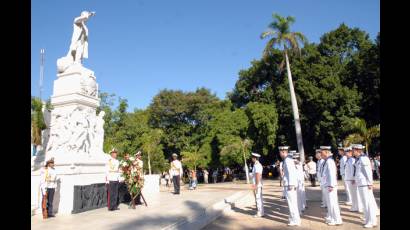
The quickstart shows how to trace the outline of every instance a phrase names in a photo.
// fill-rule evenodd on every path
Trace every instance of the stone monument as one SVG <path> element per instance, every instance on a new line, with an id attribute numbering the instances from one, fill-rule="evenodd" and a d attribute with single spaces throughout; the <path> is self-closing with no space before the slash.
<path id="1" fill-rule="evenodd" d="M 55 167 L 59 180 L 55 198 L 55 210 L 60 214 L 73 213 L 74 201 L 77 193 L 75 186 L 85 186 L 105 183 L 105 165 L 108 155 L 103 153 L 104 123 L 104 112 L 96 113 L 96 109 L 100 103 L 98 95 L 98 85 L 93 71 L 84 67 L 82 63 L 84 58 L 88 58 L 88 29 L 85 23 L 96 13 L 83 11 L 80 16 L 75 18 L 73 24 L 73 33 L 70 46 L 67 55 L 57 60 L 57 78 L 54 82 L 53 94 L 51 98 L 52 109 L 47 131 L 48 140 L 45 141 L 44 151 L 45 157 L 39 158 L 44 164 L 44 160 L 54 157 L 55 161 Z M 41 202 L 38 194 L 39 172 L 38 168 L 33 168 L 32 175 L 32 204 Z M 93 194 L 101 198 L 102 194 Z"/>

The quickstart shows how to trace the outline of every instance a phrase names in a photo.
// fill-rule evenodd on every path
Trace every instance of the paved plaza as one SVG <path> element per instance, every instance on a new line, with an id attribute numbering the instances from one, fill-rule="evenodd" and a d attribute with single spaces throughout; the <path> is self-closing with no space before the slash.
<path id="1" fill-rule="evenodd" d="M 288 210 L 286 201 L 280 199 L 282 193 L 282 189 L 279 185 L 279 181 L 265 181 L 263 195 L 264 198 L 265 218 L 255 218 L 252 216 L 256 213 L 255 202 L 251 196 L 236 205 L 231 211 L 227 212 L 221 217 L 204 228 L 205 230 L 226 229 L 256 229 L 260 230 L 265 229 L 297 229 L 304 230 L 308 229 L 317 230 L 347 230 L 364 229 L 362 225 L 361 214 L 349 211 L 350 207 L 344 204 L 346 197 L 340 180 L 339 182 L 339 204 L 341 209 L 341 213 L 343 221 L 343 225 L 339 226 L 329 226 L 324 223 L 326 208 L 320 208 L 320 202 L 321 196 L 320 187 L 310 187 L 306 182 L 307 202 L 308 208 L 301 217 L 302 223 L 300 227 L 291 227 L 287 226 L 288 220 Z M 375 180 L 374 187 L 374 193 L 378 206 L 380 203 L 380 183 Z M 378 216 L 378 225 L 375 229 L 380 229 L 380 219 Z"/>
<path id="2" fill-rule="evenodd" d="M 251 192 L 249 185 L 240 182 L 238 183 L 224 183 L 201 185 L 198 186 L 197 190 L 188 190 L 186 184 L 181 191 L 181 195 L 175 195 L 171 193 L 172 189 L 162 188 L 157 198 L 150 197 L 144 193 L 149 207 L 141 206 L 137 206 L 135 210 L 131 209 L 125 204 L 121 204 L 118 211 L 110 212 L 106 208 L 102 208 L 72 215 L 61 215 L 57 214 L 55 218 L 43 220 L 41 215 L 32 216 L 31 225 L 33 230 L 41 229 L 64 230 L 72 229 L 81 230 L 89 230 L 93 229 L 104 230 L 125 229 L 123 230 L 140 229 L 191 229 L 194 225 L 204 226 L 210 222 L 203 223 L 204 216 L 211 217 L 214 215 L 221 215 L 214 211 L 222 210 L 225 206 L 230 206 L 223 201 L 233 195 L 239 198 L 246 194 Z"/>
<path id="3" fill-rule="evenodd" d="M 33 230 L 40 229 L 66 230 L 71 229 L 82 230 L 99 229 L 103 230 L 126 229 L 198 229 L 204 226 L 205 230 L 222 229 L 311 229 L 317 230 L 332 229 L 347 229 L 351 230 L 363 229 L 360 218 L 361 214 L 348 211 L 349 207 L 344 205 L 345 195 L 339 180 L 339 202 L 341 206 L 341 212 L 344 224 L 340 226 L 327 226 L 322 218 L 326 210 L 320 207 L 320 194 L 319 187 L 306 186 L 308 202 L 308 208 L 302 217 L 302 227 L 287 227 L 288 210 L 286 201 L 280 199 L 281 189 L 277 180 L 264 180 L 264 189 L 263 194 L 264 198 L 265 218 L 254 218 L 255 210 L 255 203 L 250 186 L 241 181 L 236 183 L 200 184 L 197 190 L 192 191 L 187 189 L 187 184 L 183 189 L 180 196 L 171 194 L 172 188 L 161 188 L 160 195 L 156 198 L 147 196 L 148 207 L 142 206 L 137 206 L 136 210 L 128 209 L 127 205 L 121 203 L 119 211 L 108 212 L 106 208 L 102 208 L 73 215 L 58 215 L 54 218 L 43 220 L 40 215 L 32 216 L 31 225 Z M 375 182 L 375 194 L 378 205 L 380 201 L 379 182 Z M 378 227 L 372 229 L 380 229 L 380 224 Z"/>

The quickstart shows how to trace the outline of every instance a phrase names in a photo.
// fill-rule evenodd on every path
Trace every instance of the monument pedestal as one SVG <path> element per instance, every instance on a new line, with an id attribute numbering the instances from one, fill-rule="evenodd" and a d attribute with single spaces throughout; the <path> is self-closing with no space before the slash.
<path id="1" fill-rule="evenodd" d="M 97 116 L 96 109 L 99 105 L 98 90 L 98 86 L 93 71 L 86 69 L 80 64 L 72 65 L 62 73 L 57 75 L 58 78 L 54 81 L 54 90 L 51 99 L 52 108 L 50 123 L 46 125 L 50 130 L 49 138 L 46 142 L 45 155 L 44 161 L 54 156 L 55 168 L 58 180 L 54 198 L 54 213 L 65 214 L 71 214 L 74 210 L 74 199 L 83 199 L 75 196 L 75 194 L 81 196 L 81 194 L 75 193 L 75 186 L 84 186 L 105 183 L 105 166 L 108 159 L 108 155 L 104 153 L 102 148 L 104 134 L 103 125 L 103 112 Z M 39 189 L 40 177 L 40 169 L 32 171 L 32 205 L 36 204 L 41 213 L 41 193 Z M 103 206 L 102 202 L 97 202 L 97 206 Z M 90 206 L 95 207 L 92 199 Z M 98 197 L 104 196 L 99 192 Z"/>

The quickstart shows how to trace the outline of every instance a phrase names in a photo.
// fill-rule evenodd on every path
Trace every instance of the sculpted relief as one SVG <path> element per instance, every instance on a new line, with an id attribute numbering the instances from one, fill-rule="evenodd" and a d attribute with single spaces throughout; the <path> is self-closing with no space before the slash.
<path id="1" fill-rule="evenodd" d="M 93 154 L 102 152 L 102 146 L 104 135 L 104 131 L 103 127 L 104 123 L 103 116 L 105 115 L 103 111 L 96 116 L 94 109 L 86 108 L 79 106 L 70 112 L 68 111 L 60 111 L 60 114 L 55 110 L 51 119 L 50 136 L 47 146 L 47 152 L 62 153 L 70 152 L 71 153 L 78 153 Z"/>

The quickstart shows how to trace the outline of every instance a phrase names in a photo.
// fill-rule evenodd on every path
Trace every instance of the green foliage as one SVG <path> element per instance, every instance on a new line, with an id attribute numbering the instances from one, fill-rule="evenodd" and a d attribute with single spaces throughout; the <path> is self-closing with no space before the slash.
<path id="1" fill-rule="evenodd" d="M 115 96 L 100 92 L 101 104 L 97 111 L 105 110 L 105 134 L 104 149 L 107 153 L 112 147 L 116 147 L 122 154 L 126 152 L 133 154 L 138 150 L 142 150 L 145 171 L 148 167 L 148 152 L 150 157 L 151 168 L 154 173 L 165 171 L 169 166 L 167 161 L 172 153 L 181 153 L 184 164 L 188 168 L 229 166 L 242 165 L 249 157 L 251 151 L 263 154 L 265 159 L 277 158 L 277 145 L 289 145 L 293 148 L 297 146 L 288 82 L 286 73 L 282 71 L 285 50 L 290 58 L 297 103 L 299 108 L 305 150 L 307 155 L 314 155 L 314 149 L 320 145 L 327 144 L 335 146 L 343 139 L 346 143 L 359 142 L 367 144 L 372 151 L 377 151 L 379 147 L 380 119 L 379 105 L 380 71 L 379 65 L 380 55 L 380 36 L 374 41 L 370 40 L 367 33 L 357 28 L 350 28 L 344 24 L 322 36 L 319 44 L 307 43 L 302 34 L 289 31 L 295 18 L 275 15 L 268 29 L 261 37 L 270 39 L 260 60 L 253 60 L 250 67 L 239 71 L 239 77 L 233 90 L 224 101 L 219 99 L 207 89 L 200 88 L 193 92 L 184 92 L 180 90 L 162 90 L 155 96 L 147 109 L 127 112 L 128 102 L 124 99 L 116 100 Z"/>
<path id="2" fill-rule="evenodd" d="M 265 104 L 256 102 L 252 102 L 247 105 L 246 109 L 246 113 L 249 119 L 249 128 L 248 132 L 249 136 L 253 141 L 255 143 L 254 147 L 254 151 L 267 155 L 270 150 L 271 153 L 275 146 L 276 132 L 278 128 L 278 114 L 276 108 L 274 104 Z"/>
<path id="3" fill-rule="evenodd" d="M 32 136 L 32 143 L 36 145 L 41 145 L 42 143 L 42 130 L 46 129 L 47 128 L 44 120 L 43 110 L 42 112 L 43 106 L 43 104 L 40 98 L 32 97 L 31 100 L 31 109 L 32 113 L 31 116 Z"/>
<path id="4" fill-rule="evenodd" d="M 210 159 L 206 151 L 201 151 L 201 149 L 196 146 L 188 146 L 185 150 L 181 152 L 182 159 L 182 163 L 189 169 L 191 169 L 195 170 L 199 167 L 205 167 L 209 164 Z"/>

